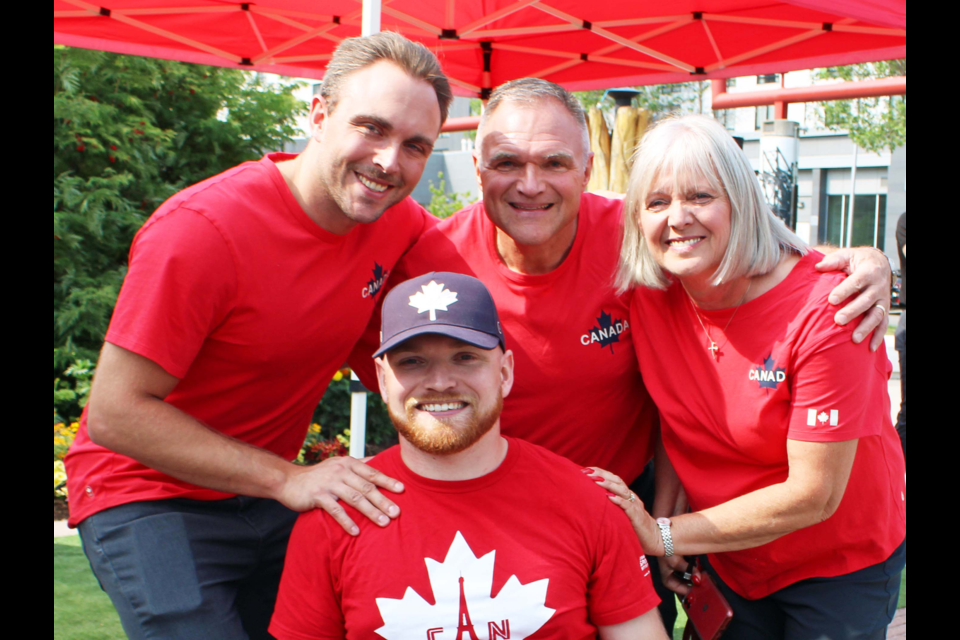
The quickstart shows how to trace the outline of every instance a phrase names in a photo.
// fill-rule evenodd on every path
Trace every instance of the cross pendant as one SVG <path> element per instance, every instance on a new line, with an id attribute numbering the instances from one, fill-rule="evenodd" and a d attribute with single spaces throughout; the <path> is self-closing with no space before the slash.
<path id="1" fill-rule="evenodd" d="M 711 341 L 711 346 L 707 349 L 712 352 L 715 360 L 719 361 L 719 352 L 720 348 L 716 343 Z"/>

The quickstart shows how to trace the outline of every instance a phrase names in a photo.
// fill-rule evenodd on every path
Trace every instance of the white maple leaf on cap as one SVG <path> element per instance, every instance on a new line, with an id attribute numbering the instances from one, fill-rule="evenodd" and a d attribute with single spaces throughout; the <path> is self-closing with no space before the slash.
<path id="1" fill-rule="evenodd" d="M 436 312 L 439 310 L 448 311 L 448 306 L 458 301 L 457 297 L 457 293 L 446 289 L 444 284 L 438 284 L 433 280 L 427 285 L 422 285 L 422 291 L 410 297 L 410 306 L 418 308 L 418 313 L 430 312 L 430 321 L 437 321 Z"/>
<path id="2" fill-rule="evenodd" d="M 455 638 L 461 623 L 461 582 L 471 623 L 478 638 L 484 640 L 493 637 L 522 640 L 535 633 L 554 616 L 555 610 L 546 607 L 545 603 L 549 580 L 545 579 L 525 585 L 521 584 L 516 576 L 511 576 L 497 596 L 492 598 L 492 589 L 496 550 L 478 559 L 469 546 L 462 534 L 458 531 L 445 559 L 442 563 L 429 559 L 425 560 L 436 605 L 431 605 L 411 588 L 407 589 L 402 599 L 378 598 L 376 601 L 385 625 L 375 632 L 385 640 L 407 640 L 413 638 Z"/>

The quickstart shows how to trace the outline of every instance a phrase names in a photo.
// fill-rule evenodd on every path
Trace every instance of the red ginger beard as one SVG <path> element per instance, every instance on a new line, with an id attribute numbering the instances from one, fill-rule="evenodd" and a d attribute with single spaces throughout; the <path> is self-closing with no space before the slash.
<path id="1" fill-rule="evenodd" d="M 478 409 L 478 404 L 472 400 L 470 406 L 475 410 L 467 417 L 457 416 L 450 420 L 432 417 L 429 413 L 416 409 L 418 405 L 462 400 L 462 398 L 450 398 L 410 399 L 405 403 L 406 415 L 400 416 L 388 406 L 388 413 L 398 433 L 420 451 L 432 455 L 450 455 L 462 452 L 475 444 L 497 424 L 503 409 L 503 395 L 498 391 L 496 401 L 488 410 Z M 418 420 L 430 420 L 433 424 L 427 427 L 417 425 Z"/>

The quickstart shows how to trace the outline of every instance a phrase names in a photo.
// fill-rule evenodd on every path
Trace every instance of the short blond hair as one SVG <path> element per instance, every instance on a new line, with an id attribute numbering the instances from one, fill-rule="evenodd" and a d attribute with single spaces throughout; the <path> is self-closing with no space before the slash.
<path id="1" fill-rule="evenodd" d="M 777 266 L 785 253 L 807 254 L 808 246 L 777 218 L 766 203 L 759 181 L 747 158 L 728 132 L 715 119 L 705 116 L 686 116 L 662 121 L 646 133 L 636 153 L 626 196 L 623 235 L 617 284 L 622 291 L 638 285 L 664 290 L 670 282 L 662 267 L 654 260 L 642 233 L 639 215 L 649 194 L 664 176 L 672 176 L 674 190 L 683 193 L 705 188 L 724 194 L 731 204 L 731 237 L 724 256 L 713 278 L 714 285 L 739 278 L 767 274 Z"/>
<path id="2" fill-rule="evenodd" d="M 425 81 L 432 85 L 437 97 L 441 113 L 441 123 L 446 122 L 453 97 L 450 85 L 435 55 L 422 44 L 412 42 L 400 34 L 392 32 L 381 32 L 373 35 L 345 39 L 337 47 L 327 67 L 320 91 L 331 114 L 336 108 L 343 82 L 351 74 L 383 60 L 394 63 L 413 78 Z"/>

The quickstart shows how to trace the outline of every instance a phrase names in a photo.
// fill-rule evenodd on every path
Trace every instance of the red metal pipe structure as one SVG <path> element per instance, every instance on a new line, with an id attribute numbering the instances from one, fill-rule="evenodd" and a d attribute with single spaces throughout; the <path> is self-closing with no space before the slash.
<path id="1" fill-rule="evenodd" d="M 793 88 L 783 88 L 772 90 L 731 94 L 726 92 L 726 79 L 712 80 L 712 109 L 717 110 L 775 105 L 775 119 L 787 119 L 787 104 L 803 102 L 817 102 L 897 95 L 906 95 L 907 78 L 900 77 L 852 82 L 844 82 Z M 480 117 L 458 117 L 448 119 L 442 128 L 442 132 L 454 132 L 476 130 L 480 122 Z"/>
<path id="2" fill-rule="evenodd" d="M 448 119 L 441 129 L 442 132 L 455 132 L 476 130 L 478 128 L 480 121 L 480 117 L 476 116 L 470 117 L 457 117 Z"/>
<path id="3" fill-rule="evenodd" d="M 712 108 L 716 110 L 775 105 L 775 119 L 787 119 L 787 105 L 791 103 L 808 102 L 817 102 L 897 95 L 906 95 L 906 76 L 901 77 L 853 82 L 845 82 L 775 90 L 738 93 L 726 93 L 726 80 L 712 80 Z"/>

